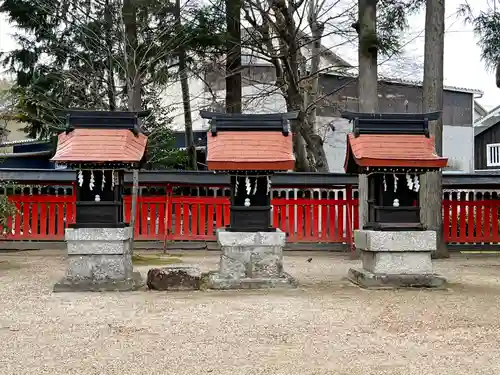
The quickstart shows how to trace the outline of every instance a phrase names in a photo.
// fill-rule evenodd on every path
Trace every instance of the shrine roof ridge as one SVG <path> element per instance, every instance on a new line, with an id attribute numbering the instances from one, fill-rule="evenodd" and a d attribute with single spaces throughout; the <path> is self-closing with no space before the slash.
<path id="1" fill-rule="evenodd" d="M 356 138 L 362 134 L 391 134 L 414 135 L 424 135 L 429 138 L 429 131 L 428 122 L 438 119 L 442 112 L 416 113 L 363 113 L 343 111 L 340 116 L 353 122 L 353 132 Z"/>
<path id="2" fill-rule="evenodd" d="M 218 131 L 241 131 L 245 132 L 254 131 L 281 131 L 284 136 L 288 136 L 290 131 L 288 121 L 298 118 L 298 112 L 279 113 L 271 114 L 250 114 L 228 113 L 223 113 L 207 111 L 200 111 L 200 116 L 201 118 L 210 120 L 210 129 L 212 136 L 216 136 Z"/>
<path id="3" fill-rule="evenodd" d="M 126 129 L 130 130 L 135 134 L 139 133 L 138 119 L 149 115 L 150 111 L 106 111 L 84 110 L 73 109 L 71 110 L 61 111 L 58 117 L 66 122 L 66 132 L 68 132 L 78 128 L 93 129 Z"/>

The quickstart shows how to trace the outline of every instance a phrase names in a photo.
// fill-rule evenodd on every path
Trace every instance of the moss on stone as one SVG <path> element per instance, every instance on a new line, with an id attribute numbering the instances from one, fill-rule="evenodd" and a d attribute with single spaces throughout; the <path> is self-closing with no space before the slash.
<path id="1" fill-rule="evenodd" d="M 149 256 L 134 254 L 132 258 L 133 265 L 137 266 L 156 265 L 166 265 L 173 264 L 182 263 L 181 259 L 177 257 L 161 255 Z"/>

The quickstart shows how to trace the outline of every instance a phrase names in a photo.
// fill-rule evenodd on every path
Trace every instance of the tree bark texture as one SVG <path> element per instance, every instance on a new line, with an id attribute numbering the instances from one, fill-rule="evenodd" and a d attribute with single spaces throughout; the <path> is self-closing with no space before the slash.
<path id="1" fill-rule="evenodd" d="M 242 113 L 242 92 L 241 69 L 241 29 L 240 24 L 241 0 L 226 0 L 226 26 L 227 30 L 226 41 L 226 77 L 225 81 L 226 85 L 226 113 Z"/>
<path id="2" fill-rule="evenodd" d="M 185 131 L 185 141 L 189 164 L 190 168 L 193 170 L 197 170 L 197 163 L 196 148 L 195 148 L 191 113 L 189 85 L 187 71 L 186 56 L 186 52 L 182 44 L 178 46 L 179 70 L 179 76 L 180 80 L 184 115 Z M 176 0 L 175 10 L 176 22 L 178 33 L 178 35 L 182 35 L 181 9 L 180 0 Z"/>
<path id="3" fill-rule="evenodd" d="M 135 0 L 123 0 L 122 12 L 124 31 L 124 37 L 126 69 L 126 78 L 128 98 L 128 111 L 140 111 L 142 106 L 141 93 L 141 81 L 138 69 L 136 63 L 136 55 L 138 43 L 137 36 L 137 12 Z M 138 179 L 138 169 L 133 169 L 133 182 L 131 212 L 130 227 L 135 228 L 136 217 L 137 213 Z M 130 249 L 134 249 L 134 230 L 131 230 Z"/>
<path id="4" fill-rule="evenodd" d="M 141 84 L 140 73 L 137 66 L 136 56 L 138 44 L 137 37 L 137 12 L 135 0 L 124 0 L 123 3 L 122 12 L 124 27 L 124 36 L 127 74 L 126 74 L 128 98 L 128 107 L 129 111 L 140 111 L 142 106 L 141 97 Z"/>
<path id="5" fill-rule="evenodd" d="M 358 50 L 359 68 L 358 89 L 359 111 L 369 113 L 376 113 L 378 105 L 378 80 L 377 57 L 376 32 L 376 6 L 377 0 L 359 0 L 358 5 L 358 14 L 359 30 L 358 37 L 359 43 Z M 359 175 L 358 185 L 359 203 L 359 228 L 362 229 L 368 220 L 368 186 L 367 175 Z"/>
<path id="6" fill-rule="evenodd" d="M 114 22 L 113 21 L 113 14 L 114 10 L 110 1 L 111 0 L 106 0 L 105 5 L 104 15 L 106 31 L 106 35 L 105 35 L 107 50 L 106 52 L 108 56 L 107 77 L 107 86 L 108 106 L 110 111 L 116 111 L 116 92 L 114 78 L 114 68 L 113 51 L 114 39 L 112 34 Z"/>
<path id="7" fill-rule="evenodd" d="M 306 102 L 309 107 L 308 120 L 311 125 L 314 132 L 317 133 L 317 107 L 316 103 L 319 89 L 319 74 L 321 54 L 321 42 L 325 26 L 324 24 L 318 21 L 317 16 L 319 9 L 317 9 L 318 4 L 315 0 L 310 0 L 310 6 L 308 20 L 311 31 L 311 35 L 312 39 L 310 48 L 311 52 L 311 67 L 310 72 L 311 78 L 311 82 L 308 86 L 309 90 L 306 93 L 307 100 Z"/>
<path id="8" fill-rule="evenodd" d="M 500 88 L 500 62 L 499 62 L 496 67 L 495 75 L 495 79 L 497 88 Z"/>
<path id="9" fill-rule="evenodd" d="M 443 111 L 443 72 L 444 50 L 445 16 L 445 0 L 427 0 L 426 6 L 424 62 L 423 107 L 424 112 Z M 442 190 L 442 171 L 427 173 L 423 178 L 420 191 L 421 213 L 421 219 L 428 229 L 436 231 L 437 235 L 437 250 L 433 257 L 442 258 L 449 257 L 443 233 Z M 435 139 L 435 147 L 438 155 L 442 157 L 442 138 L 443 128 L 442 115 L 438 120 L 429 123 L 430 133 Z"/>

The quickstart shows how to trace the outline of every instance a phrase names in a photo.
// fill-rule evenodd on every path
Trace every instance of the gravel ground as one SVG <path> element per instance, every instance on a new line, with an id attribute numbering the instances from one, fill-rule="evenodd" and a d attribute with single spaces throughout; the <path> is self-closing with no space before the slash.
<path id="1" fill-rule="evenodd" d="M 459 258 L 436 262 L 437 271 L 448 277 L 451 282 L 449 291 L 365 291 L 352 286 L 343 279 L 349 267 L 358 263 L 330 254 L 314 254 L 312 262 L 305 261 L 311 254 L 291 254 L 286 257 L 286 270 L 297 278 L 301 285 L 298 289 L 281 291 L 221 291 L 168 293 L 159 292 L 51 294 L 52 285 L 65 273 L 65 259 L 59 254 L 18 253 L 0 255 L 0 270 L 0 374 L 121 375 L 147 373 L 201 375 L 278 374 L 295 375 L 322 374 L 402 374 L 406 375 L 449 374 L 500 374 L 500 258 Z M 184 256 L 185 263 L 198 263 L 205 269 L 217 269 L 217 253 Z"/>

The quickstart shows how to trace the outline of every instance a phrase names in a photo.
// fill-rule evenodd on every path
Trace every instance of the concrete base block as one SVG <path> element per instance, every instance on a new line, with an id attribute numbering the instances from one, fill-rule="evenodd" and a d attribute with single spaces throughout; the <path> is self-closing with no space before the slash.
<path id="1" fill-rule="evenodd" d="M 68 266 L 65 278 L 54 286 L 54 292 L 71 291 L 118 291 L 133 290 L 145 285 L 139 273 L 133 272 L 132 255 L 129 244 L 131 233 L 131 227 L 124 228 L 67 228 L 65 234 L 68 253 Z"/>
<path id="2" fill-rule="evenodd" d="M 412 288 L 421 288 L 446 289 L 447 280 L 443 277 L 435 274 L 376 274 L 364 269 L 359 269 L 351 268 L 348 273 L 348 277 L 350 281 L 359 286 L 366 289 L 389 289 Z"/>
<path id="3" fill-rule="evenodd" d="M 98 280 L 86 279 L 82 279 L 64 278 L 54 285 L 53 292 L 104 292 L 108 291 L 112 292 L 131 291 L 139 289 L 145 285 L 142 277 L 139 272 L 133 272 L 130 278 L 118 280 L 114 279 L 102 279 Z"/>
<path id="4" fill-rule="evenodd" d="M 362 268 L 373 273 L 388 274 L 433 274 L 433 267 L 431 257 L 431 252 L 385 252 L 361 251 Z"/>
<path id="5" fill-rule="evenodd" d="M 364 230 L 354 230 L 354 241 L 357 249 L 379 252 L 408 252 L 406 251 L 415 252 L 422 251 L 427 252 L 436 250 L 436 235 L 435 231 L 386 231 Z"/>
<path id="6" fill-rule="evenodd" d="M 442 277 L 434 274 L 431 255 L 436 248 L 436 233 L 432 231 L 388 231 L 356 230 L 355 235 L 355 246 L 361 251 L 362 269 L 350 269 L 348 276 L 352 282 L 364 288 L 379 289 L 417 287 L 434 288 L 445 288 L 446 280 Z"/>
<path id="7" fill-rule="evenodd" d="M 217 232 L 217 239 L 221 249 L 221 257 L 218 272 L 211 275 L 208 282 L 208 287 L 215 289 L 242 289 L 271 288 L 283 286 L 290 287 L 296 284 L 294 280 L 283 271 L 283 250 L 286 240 L 286 234 L 279 230 L 275 232 L 230 232 L 220 228 Z"/>

